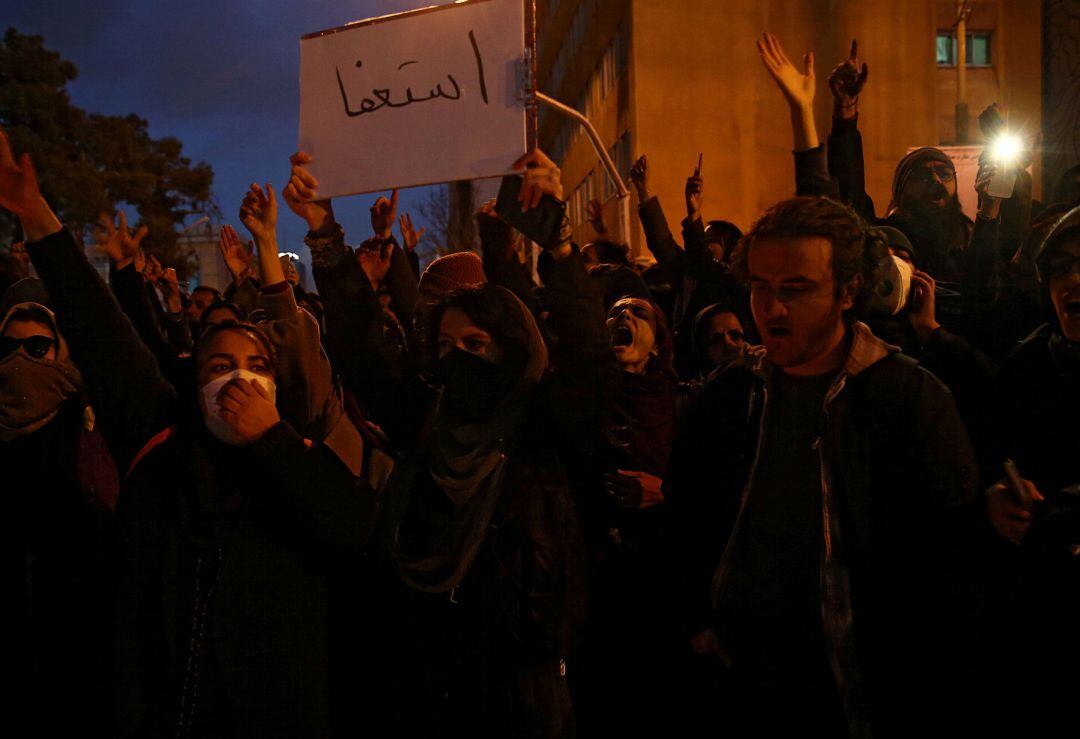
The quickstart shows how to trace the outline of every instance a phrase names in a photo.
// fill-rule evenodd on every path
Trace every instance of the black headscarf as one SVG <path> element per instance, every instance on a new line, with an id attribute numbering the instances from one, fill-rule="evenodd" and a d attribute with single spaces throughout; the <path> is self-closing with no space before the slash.
<path id="1" fill-rule="evenodd" d="M 474 398 L 473 406 L 490 406 L 481 414 L 469 408 L 468 398 L 458 398 L 463 383 L 468 394 L 471 383 L 460 369 L 489 370 L 468 362 L 488 362 L 454 349 L 446 358 L 442 374 L 446 384 L 434 414 L 429 448 L 417 451 L 406 463 L 396 468 L 387 493 L 387 514 L 390 550 L 401 577 L 414 589 L 426 592 L 446 592 L 457 586 L 467 573 L 478 552 L 489 523 L 501 497 L 503 478 L 507 463 L 507 445 L 525 419 L 534 389 L 548 367 L 548 352 L 531 312 L 513 293 L 500 287 L 488 285 L 468 291 L 511 324 L 512 343 L 507 336 L 493 335 L 495 341 L 521 351 L 520 360 L 508 359 L 513 370 L 509 383 L 499 373 L 508 367 L 490 367 L 489 383 L 503 386 L 499 399 L 478 385 L 474 391 L 485 396 Z M 424 515 L 422 506 L 413 506 L 413 493 L 426 484 L 425 474 L 449 502 L 449 515 Z M 426 532 L 418 538 L 403 530 L 411 527 Z M 456 307 L 453 297 L 446 305 Z"/>
<path id="2" fill-rule="evenodd" d="M 27 315 L 49 325 L 56 339 L 54 359 L 34 358 L 20 350 L 0 359 L 0 441 L 9 441 L 36 431 L 46 425 L 56 416 L 67 399 L 79 394 L 83 385 L 82 377 L 72 360 L 53 313 L 47 306 L 48 296 L 41 282 L 33 278 L 26 278 L 11 286 L 5 293 L 2 303 L 3 316 L 0 322 L 0 334 L 15 316 Z"/>

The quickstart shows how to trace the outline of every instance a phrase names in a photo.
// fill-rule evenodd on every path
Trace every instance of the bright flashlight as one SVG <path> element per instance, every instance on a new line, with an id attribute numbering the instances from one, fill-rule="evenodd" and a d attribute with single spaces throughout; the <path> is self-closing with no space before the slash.
<path id="1" fill-rule="evenodd" d="M 1023 144 L 1019 136 L 1008 134 L 1002 134 L 994 140 L 992 147 L 992 153 L 995 160 L 1008 164 L 1015 160 L 1021 152 Z"/>

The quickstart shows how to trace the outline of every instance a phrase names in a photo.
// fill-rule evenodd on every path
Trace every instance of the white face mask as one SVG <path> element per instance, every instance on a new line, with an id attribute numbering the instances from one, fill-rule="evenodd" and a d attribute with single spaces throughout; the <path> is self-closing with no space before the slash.
<path id="1" fill-rule="evenodd" d="M 272 379 L 247 370 L 239 369 L 210 381 L 201 388 L 201 392 L 205 409 L 204 416 L 207 427 L 211 434 L 226 444 L 237 446 L 243 445 L 244 442 L 221 416 L 221 410 L 218 400 L 218 396 L 224 386 L 234 379 L 243 379 L 260 386 L 270 397 L 271 402 L 276 402 L 276 385 Z"/>
<path id="2" fill-rule="evenodd" d="M 881 280 L 878 284 L 872 303 L 873 307 L 890 315 L 898 315 L 907 305 L 911 291 L 913 268 L 909 263 L 897 256 L 887 256 L 881 263 Z"/>

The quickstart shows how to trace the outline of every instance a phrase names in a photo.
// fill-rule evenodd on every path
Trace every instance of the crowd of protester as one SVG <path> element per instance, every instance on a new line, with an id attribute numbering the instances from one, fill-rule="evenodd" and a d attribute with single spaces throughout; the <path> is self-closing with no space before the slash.
<path id="1" fill-rule="evenodd" d="M 978 217 L 961 212 L 955 165 L 940 149 L 919 148 L 898 161 L 889 206 L 881 211 L 865 191 L 858 111 L 869 74 L 855 47 L 827 79 L 835 104 L 827 142 L 815 131 L 813 55 L 796 69 L 774 36 L 763 34 L 757 48 L 792 115 L 795 196 L 770 206 L 745 233 L 728 220 L 710 220 L 701 165 L 688 176 L 680 245 L 651 186 L 646 155 L 629 172 L 650 260 L 634 260 L 606 231 L 598 203 L 588 210 L 597 238 L 579 247 L 567 221 L 533 266 L 529 244 L 486 203 L 475 215 L 482 248 L 442 256 L 420 271 L 417 231 L 392 194 L 371 207 L 372 234 L 346 235 L 299 151 L 282 192 L 252 184 L 238 211 L 251 242 L 224 226 L 220 247 L 232 284 L 187 290 L 142 247 L 146 232 L 106 214 L 90 235 L 112 264 L 106 283 L 39 192 L 33 162 L 0 135 L 0 205 L 19 218 L 24 238 L 4 255 L 0 340 L 0 463 L 8 483 L 4 541 L 10 675 L 6 715 L 32 737 L 269 737 L 870 736 L 1071 735 L 1080 676 L 1080 167 L 1069 170 L 1044 204 L 1033 201 L 1030 174 L 1021 170 L 1011 198 L 989 194 L 998 163 L 987 154 L 978 175 Z M 275 236 L 280 201 L 306 224 L 316 292 L 306 291 Z M 535 149 L 520 160 L 522 210 L 563 195 L 558 166 Z M 993 107 L 980 118 L 989 133 L 1001 126 Z"/>

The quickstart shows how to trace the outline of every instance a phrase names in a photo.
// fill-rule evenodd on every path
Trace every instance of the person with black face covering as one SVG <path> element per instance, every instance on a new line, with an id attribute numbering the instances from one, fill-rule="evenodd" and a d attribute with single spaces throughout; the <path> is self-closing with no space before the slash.
<path id="1" fill-rule="evenodd" d="M 317 198 L 318 183 L 297 155 L 285 196 L 291 208 L 314 228 L 306 240 L 311 249 L 315 279 L 325 303 L 329 342 L 346 386 L 367 403 L 394 443 L 399 455 L 384 493 L 384 547 L 379 554 L 395 577 L 379 586 L 379 605 L 385 613 L 383 653 L 391 679 L 383 679 L 384 716 L 369 716 L 385 735 L 409 737 L 467 733 L 471 736 L 564 736 L 574 726 L 565 666 L 572 631 L 583 610 L 582 558 L 576 511 L 567 485 L 563 451 L 599 425 L 598 407 L 616 369 L 604 332 L 600 301 L 578 252 L 570 245 L 568 222 L 556 243 L 545 245 L 551 262 L 545 273 L 551 329 L 560 339 L 549 353 L 532 313 L 511 291 L 491 284 L 452 292 L 437 303 L 428 315 L 425 366 L 436 387 L 427 386 L 402 351 L 384 336 L 375 316 L 374 293 L 348 248 L 328 202 Z M 536 150 L 513 166 L 527 168 L 521 194 L 526 206 L 543 194 L 561 198 L 558 167 Z"/>
<path id="2" fill-rule="evenodd" d="M 328 572 L 337 558 L 362 546 L 374 522 L 375 498 L 358 478 L 356 433 L 341 414 L 322 442 L 305 440 L 276 403 L 277 388 L 305 382 L 292 368 L 276 365 L 272 342 L 254 326 L 224 322 L 203 334 L 194 354 L 198 402 L 181 403 L 79 246 L 42 199 L 29 155 L 14 160 L 6 137 L 0 134 L 0 205 L 17 215 L 27 236 L 30 255 L 55 304 L 57 323 L 95 401 L 98 418 L 124 475 L 117 511 L 118 578 L 112 663 L 116 685 L 116 717 L 110 735 L 217 737 L 322 737 L 329 736 L 327 602 Z M 262 267 L 268 282 L 284 282 L 271 268 L 277 261 L 272 238 L 268 238 Z M 245 203 L 246 219 L 269 227 L 268 204 L 257 207 Z M 330 374 L 314 346 L 308 371 Z"/>
<path id="3" fill-rule="evenodd" d="M 3 634 L 7 635 L 8 674 L 18 676 L 2 699 L 5 713 L 26 737 L 107 736 L 104 657 L 110 605 L 109 528 L 120 482 L 94 414 L 83 392 L 84 380 L 73 362 L 41 281 L 29 277 L 8 288 L 0 305 L 0 467 L 4 470 L 6 509 L 0 539 L 0 590 L 6 599 Z"/>

